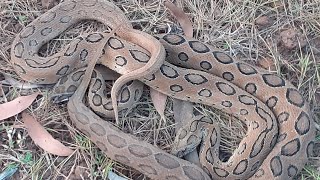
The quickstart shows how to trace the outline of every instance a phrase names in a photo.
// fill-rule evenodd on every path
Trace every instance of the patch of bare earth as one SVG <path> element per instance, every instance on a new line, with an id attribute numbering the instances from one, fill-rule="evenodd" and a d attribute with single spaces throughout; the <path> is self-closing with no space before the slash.
<path id="1" fill-rule="evenodd" d="M 183 8 L 193 22 L 194 32 L 194 37 L 213 46 L 229 52 L 240 59 L 254 65 L 260 66 L 287 79 L 293 83 L 310 103 L 316 121 L 319 125 L 320 111 L 320 28 L 319 24 L 320 12 L 320 3 L 316 0 L 290 1 L 262 1 L 218 0 L 214 1 L 204 0 L 177 0 L 176 3 Z M 59 157 L 48 154 L 36 146 L 31 140 L 23 126 L 19 115 L 0 122 L 0 173 L 9 167 L 18 166 L 18 170 L 11 179 L 105 179 L 108 171 L 111 167 L 116 173 L 132 179 L 147 179 L 144 175 L 126 166 L 109 159 L 83 134 L 76 129 L 70 122 L 65 105 L 54 104 L 48 99 L 52 88 L 41 88 L 43 96 L 39 98 L 29 110 L 54 137 L 68 146 L 76 150 L 74 154 L 68 158 Z M 15 73 L 10 62 L 10 50 L 13 39 L 24 27 L 47 10 L 44 6 L 45 0 L 40 1 L 34 0 L 2 0 L 0 4 L 0 73 L 5 73 L 16 79 L 22 81 Z M 145 95 L 141 100 L 136 108 L 123 116 L 122 121 L 122 130 L 135 135 L 144 140 L 156 145 L 164 150 L 169 151 L 174 137 L 174 124 L 171 99 L 167 104 L 165 114 L 167 119 L 166 123 L 162 122 L 160 117 L 154 108 L 149 96 Z M 152 34 L 166 32 L 170 29 L 174 32 L 180 32 L 179 26 L 160 1 L 134 0 L 129 1 L 118 0 L 114 3 L 120 7 L 131 21 L 135 28 Z M 234 118 L 207 107 L 196 105 L 196 109 L 219 122 L 222 132 L 223 151 L 232 153 L 245 133 L 243 125 Z M 103 30 L 103 26 L 94 22 L 82 22 L 54 39 L 43 48 L 41 52 L 45 55 L 50 55 L 62 48 L 72 39 L 83 32 L 99 31 Z M 320 179 L 320 136 L 318 131 L 314 150 L 315 154 L 296 179 Z M 12 100 L 19 94 L 27 94 L 35 90 L 21 90 L 3 85 L 0 91 L 0 103 Z M 58 3 L 57 1 L 50 1 L 49 8 Z M 149 94 L 147 89 L 145 94 Z"/>

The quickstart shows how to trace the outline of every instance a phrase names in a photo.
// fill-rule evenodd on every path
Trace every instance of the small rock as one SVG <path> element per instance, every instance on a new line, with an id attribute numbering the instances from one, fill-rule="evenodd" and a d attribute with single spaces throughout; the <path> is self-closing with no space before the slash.
<path id="1" fill-rule="evenodd" d="M 268 26 L 270 23 L 270 18 L 267 16 L 260 16 L 262 17 L 259 17 L 255 20 L 255 24 L 261 26 Z"/>
<path id="2" fill-rule="evenodd" d="M 306 40 L 300 32 L 293 29 L 289 29 L 284 31 L 283 31 L 280 33 L 281 43 L 285 48 L 291 50 L 297 47 L 302 47 L 306 46 L 307 42 Z"/>

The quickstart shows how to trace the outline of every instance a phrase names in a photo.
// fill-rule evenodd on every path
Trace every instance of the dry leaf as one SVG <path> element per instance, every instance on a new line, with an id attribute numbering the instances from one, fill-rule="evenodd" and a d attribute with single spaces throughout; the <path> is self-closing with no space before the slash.
<path id="1" fill-rule="evenodd" d="M 184 32 L 185 36 L 190 38 L 193 37 L 193 29 L 192 24 L 188 17 L 184 12 L 184 11 L 180 9 L 171 2 L 169 1 L 164 1 L 164 5 L 168 8 L 171 13 L 177 20 L 180 24 Z"/>
<path id="2" fill-rule="evenodd" d="M 37 145 L 46 151 L 52 154 L 60 156 L 68 156 L 72 154 L 73 152 L 72 150 L 53 138 L 34 118 L 25 112 L 23 112 L 22 115 L 22 119 L 30 137 Z"/>
<path id="3" fill-rule="evenodd" d="M 162 119 L 165 119 L 164 112 L 166 104 L 167 96 L 151 88 L 150 89 L 150 95 L 153 103 L 155 107 L 155 108 L 160 115 Z"/>
<path id="4" fill-rule="evenodd" d="M 34 93 L 34 94 L 27 96 L 22 96 L 15 99 L 9 102 L 2 104 L 0 104 L 0 120 L 6 119 L 19 113 L 29 107 L 39 94 L 40 93 Z"/>

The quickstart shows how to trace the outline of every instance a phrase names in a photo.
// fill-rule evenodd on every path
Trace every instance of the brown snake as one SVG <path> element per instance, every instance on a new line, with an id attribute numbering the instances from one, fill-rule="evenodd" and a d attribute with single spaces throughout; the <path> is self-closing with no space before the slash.
<path id="1" fill-rule="evenodd" d="M 68 108 L 71 119 L 80 130 L 89 136 L 91 140 L 111 158 L 139 170 L 150 178 L 161 179 L 250 179 L 292 179 L 304 166 L 312 152 L 315 133 L 314 122 L 310 114 L 308 104 L 293 85 L 281 78 L 266 71 L 237 60 L 225 53 L 199 41 L 179 35 L 169 34 L 156 36 L 156 39 L 147 34 L 132 29 L 129 22 L 120 10 L 114 4 L 101 0 L 67 0 L 47 12 L 32 22 L 18 35 L 13 43 L 11 54 L 12 63 L 17 73 L 25 80 L 41 84 L 55 83 L 60 79 L 58 86 L 61 92 L 74 93 L 68 103 Z M 248 128 L 247 134 L 227 162 L 222 162 L 219 158 L 219 129 L 212 120 L 204 117 L 194 118 L 179 131 L 173 151 L 177 156 L 182 156 L 193 150 L 200 144 L 200 160 L 202 168 L 163 151 L 145 142 L 140 141 L 132 136 L 122 132 L 96 114 L 91 109 L 103 116 L 103 110 L 112 112 L 112 107 L 117 109 L 116 98 L 118 93 L 119 106 L 126 107 L 141 96 L 141 85 L 132 79 L 138 79 L 147 85 L 163 93 L 178 99 L 210 105 L 233 114 L 246 124 Z M 41 46 L 64 31 L 72 25 L 84 19 L 98 20 L 112 29 L 112 33 L 93 33 L 77 38 L 68 45 L 65 50 L 49 57 L 41 57 L 37 54 Z M 112 102 L 104 97 L 103 83 L 98 72 L 93 73 L 96 62 L 105 66 L 123 75 L 116 82 L 111 92 Z M 163 62 L 165 58 L 164 46 L 166 50 L 166 62 Z M 89 101 L 90 109 L 84 104 Z M 68 82 L 73 80 L 77 85 Z M 85 70 L 80 68 L 88 66 Z M 90 89 L 86 94 L 88 85 Z"/>

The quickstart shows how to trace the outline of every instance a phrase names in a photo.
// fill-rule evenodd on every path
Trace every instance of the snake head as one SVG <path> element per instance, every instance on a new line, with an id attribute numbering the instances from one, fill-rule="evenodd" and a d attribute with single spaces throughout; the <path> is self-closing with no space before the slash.
<path id="1" fill-rule="evenodd" d="M 192 118 L 192 120 L 179 130 L 175 139 L 173 148 L 172 149 L 171 154 L 176 155 L 174 156 L 182 157 L 197 149 L 197 148 L 200 144 L 200 153 L 204 146 L 207 142 L 208 136 L 211 136 L 210 129 L 213 124 L 213 121 L 209 118 L 205 116 L 201 115 L 197 115 Z"/>

